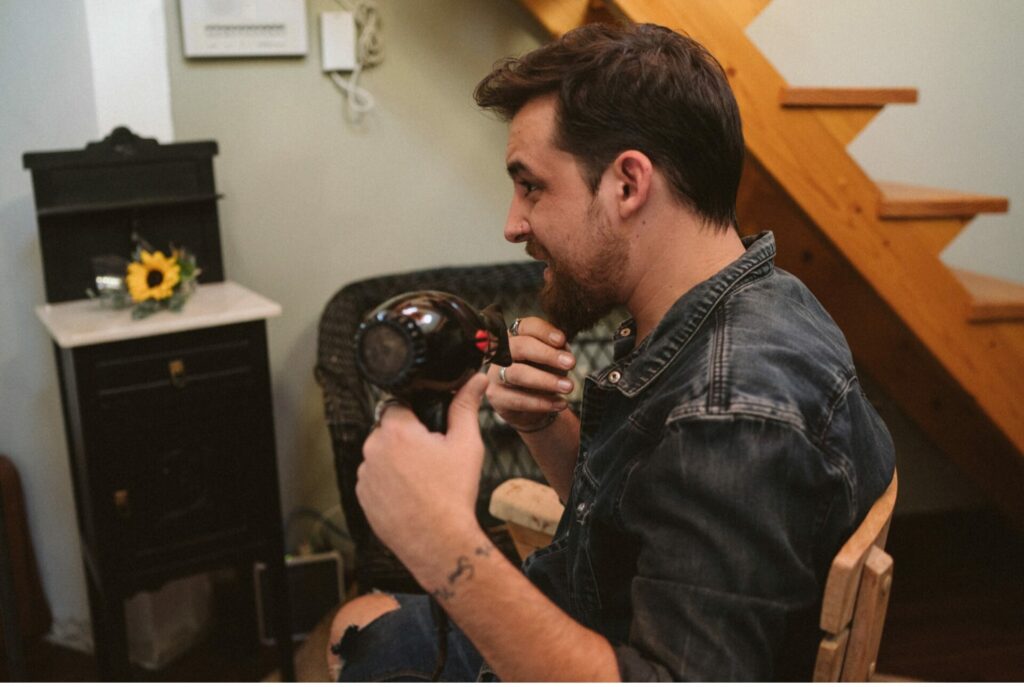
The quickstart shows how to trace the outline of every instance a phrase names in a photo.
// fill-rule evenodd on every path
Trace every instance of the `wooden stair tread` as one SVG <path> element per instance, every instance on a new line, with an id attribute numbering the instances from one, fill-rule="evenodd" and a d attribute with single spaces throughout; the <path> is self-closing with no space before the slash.
<path id="1" fill-rule="evenodd" d="M 912 88 L 828 88 L 783 86 L 779 91 L 779 101 L 783 108 L 794 110 L 814 109 L 820 121 L 844 146 L 851 142 L 873 119 L 885 105 L 893 103 L 913 103 L 917 101 L 917 90 Z"/>
<path id="2" fill-rule="evenodd" d="M 1000 320 L 1024 319 L 1024 284 L 1010 281 L 961 269 L 952 269 L 954 274 L 970 295 L 972 300 L 971 311 L 968 319 L 973 322 Z"/>
<path id="3" fill-rule="evenodd" d="M 967 217 L 982 213 L 1004 213 L 1008 211 L 1009 203 L 1007 198 L 928 187 L 895 182 L 879 181 L 877 186 L 881 193 L 878 211 L 878 217 L 885 219 L 931 218 L 948 217 Z"/>
<path id="4" fill-rule="evenodd" d="M 902 103 L 903 104 L 916 103 L 918 98 L 917 88 L 827 87 L 796 87 L 788 86 L 781 89 L 779 97 L 779 103 L 786 107 L 853 107 L 880 108 L 888 104 Z"/>

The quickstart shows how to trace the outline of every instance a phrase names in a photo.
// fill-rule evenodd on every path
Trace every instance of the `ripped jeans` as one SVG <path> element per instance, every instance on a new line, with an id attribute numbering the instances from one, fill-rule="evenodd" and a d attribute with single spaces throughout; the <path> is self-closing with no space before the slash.
<path id="1" fill-rule="evenodd" d="M 344 661 L 338 682 L 430 682 L 437 660 L 437 634 L 426 594 L 394 594 L 400 607 L 381 616 L 358 631 L 353 629 L 344 633 L 341 639 L 332 649 Z M 483 659 L 463 632 L 449 621 L 447 660 L 439 681 L 447 682 L 496 681 L 496 677 L 484 665 Z"/>

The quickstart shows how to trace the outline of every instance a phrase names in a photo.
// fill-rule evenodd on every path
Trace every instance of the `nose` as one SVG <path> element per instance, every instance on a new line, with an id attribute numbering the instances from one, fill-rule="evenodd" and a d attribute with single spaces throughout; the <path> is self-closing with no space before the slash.
<path id="1" fill-rule="evenodd" d="M 504 238 L 511 243 L 518 243 L 527 241 L 531 233 L 530 226 L 528 220 L 518 211 L 516 202 L 514 200 L 510 207 L 504 230 Z"/>

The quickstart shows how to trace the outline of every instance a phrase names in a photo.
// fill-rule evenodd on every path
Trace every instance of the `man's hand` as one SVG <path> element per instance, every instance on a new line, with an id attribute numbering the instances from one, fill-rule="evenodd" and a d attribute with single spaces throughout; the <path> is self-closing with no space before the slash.
<path id="1" fill-rule="evenodd" d="M 517 336 L 510 337 L 509 342 L 514 363 L 505 369 L 503 382 L 500 375 L 502 367 L 492 365 L 488 373 L 491 384 L 487 387 L 487 398 L 498 414 L 515 429 L 529 429 L 543 423 L 550 412 L 559 412 L 567 407 L 565 396 L 573 390 L 573 382 L 565 376 L 575 365 L 575 359 L 567 347 L 565 335 L 551 324 L 537 317 L 527 317 L 520 321 Z"/>
<path id="2" fill-rule="evenodd" d="M 395 406 L 385 409 L 380 425 L 364 442 L 364 461 L 358 471 L 356 494 L 374 532 L 405 564 L 424 588 L 430 591 L 503 679 L 522 682 L 619 680 L 615 653 L 606 639 L 576 622 L 528 581 L 522 572 L 497 552 L 475 520 L 475 510 L 483 453 L 477 413 L 489 379 L 478 373 L 457 393 L 449 409 L 447 435 L 429 432 L 408 408 Z"/>
<path id="3" fill-rule="evenodd" d="M 484 450 L 479 428 L 478 411 L 488 380 L 483 374 L 477 374 L 456 394 L 449 409 L 447 434 L 431 433 L 407 407 L 393 406 L 385 410 L 379 427 L 370 434 L 363 447 L 364 460 L 357 472 L 356 495 L 374 532 L 416 575 L 418 566 L 433 563 L 438 540 L 454 532 L 478 527 L 475 512 Z"/>

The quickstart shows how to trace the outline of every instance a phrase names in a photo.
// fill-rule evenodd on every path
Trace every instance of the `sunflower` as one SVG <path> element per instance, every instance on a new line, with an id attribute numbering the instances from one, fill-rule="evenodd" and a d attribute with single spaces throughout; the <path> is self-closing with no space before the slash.
<path id="1" fill-rule="evenodd" d="M 176 251 L 171 257 L 167 257 L 160 251 L 150 252 L 140 251 L 140 260 L 129 264 L 126 279 L 127 284 L 132 300 L 137 303 L 151 299 L 159 301 L 171 297 L 174 288 L 180 281 L 180 267 L 177 260 Z"/>

